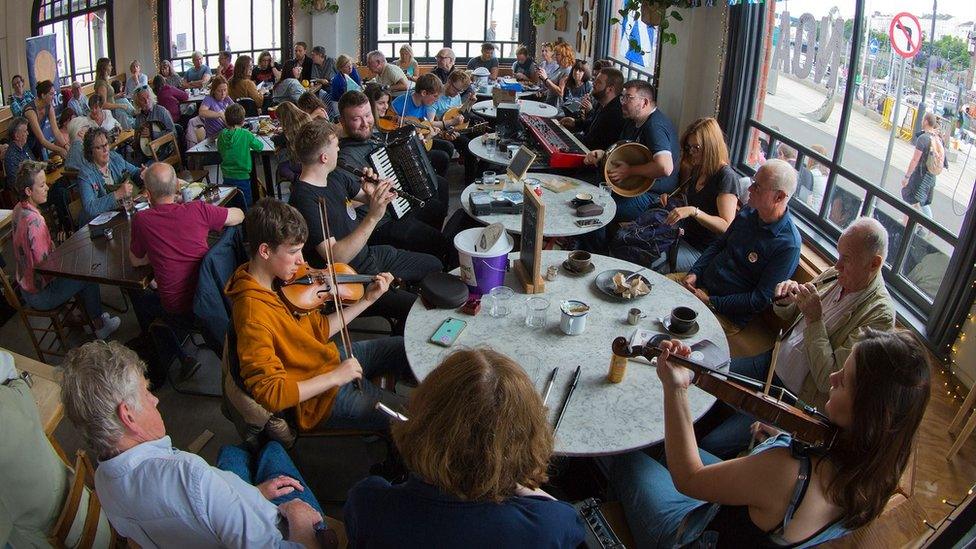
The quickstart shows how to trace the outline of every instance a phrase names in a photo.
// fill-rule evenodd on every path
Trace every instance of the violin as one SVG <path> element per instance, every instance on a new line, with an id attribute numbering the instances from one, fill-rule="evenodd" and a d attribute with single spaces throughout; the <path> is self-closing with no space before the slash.
<path id="1" fill-rule="evenodd" d="M 694 373 L 693 384 L 741 412 L 752 416 L 789 433 L 795 438 L 817 449 L 827 449 L 833 444 L 838 432 L 837 428 L 829 422 L 828 418 L 813 408 L 803 404 L 790 395 L 801 407 L 792 406 L 781 399 L 789 392 L 779 387 L 780 398 L 775 398 L 762 391 L 762 383 L 747 377 L 715 369 L 688 358 L 671 354 L 667 361 L 691 369 Z M 631 346 L 625 337 L 617 337 L 612 344 L 612 354 L 623 357 L 643 357 L 649 360 L 662 354 L 663 350 L 652 346 Z"/>
<path id="2" fill-rule="evenodd" d="M 410 116 L 398 116 L 392 109 L 388 109 L 384 115 L 376 120 L 376 124 L 379 129 L 384 132 L 394 131 L 404 126 L 409 126 L 414 128 L 416 132 L 423 142 L 425 148 L 428 152 L 432 149 L 434 134 L 437 132 L 429 121 Z"/>
<path id="3" fill-rule="evenodd" d="M 345 305 L 356 303 L 364 297 L 365 285 L 377 279 L 372 275 L 359 275 L 351 266 L 341 263 L 335 263 L 330 268 L 320 269 L 312 269 L 304 263 L 289 281 L 277 281 L 275 289 L 290 311 L 297 316 L 305 315 L 322 308 L 334 298 L 333 293 Z M 333 274 L 335 278 L 335 286 L 333 286 Z"/>

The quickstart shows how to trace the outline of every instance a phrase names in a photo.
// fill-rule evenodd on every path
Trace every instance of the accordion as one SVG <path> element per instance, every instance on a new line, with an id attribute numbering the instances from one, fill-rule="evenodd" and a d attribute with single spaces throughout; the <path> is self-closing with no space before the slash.
<path id="1" fill-rule="evenodd" d="M 411 202 L 428 200 L 434 197 L 434 190 L 438 187 L 434 172 L 425 148 L 420 140 L 410 128 L 409 133 L 390 132 L 389 138 L 384 145 L 370 153 L 369 161 L 380 179 L 390 179 L 399 196 L 390 204 L 397 218 L 401 218 L 411 210 Z"/>

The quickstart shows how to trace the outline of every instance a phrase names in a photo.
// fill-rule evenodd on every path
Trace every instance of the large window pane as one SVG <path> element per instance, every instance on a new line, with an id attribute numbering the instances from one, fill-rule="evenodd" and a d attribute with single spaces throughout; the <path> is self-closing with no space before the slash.
<path id="1" fill-rule="evenodd" d="M 775 9 L 775 26 L 772 30 L 771 42 L 766 42 L 769 64 L 763 69 L 769 72 L 765 95 L 758 97 L 755 118 L 766 125 L 789 136 L 804 146 L 820 145 L 826 149 L 828 157 L 833 155 L 841 116 L 843 98 L 847 84 L 847 66 L 851 49 L 850 31 L 855 5 L 854 0 L 841 0 L 835 4 L 812 0 L 793 0 L 789 2 L 773 1 L 768 2 L 769 9 Z"/>
<path id="2" fill-rule="evenodd" d="M 621 20 L 619 12 L 628 0 L 611 0 L 610 12 L 612 18 L 620 19 L 618 23 L 610 25 L 607 48 L 608 56 L 646 76 L 654 73 L 659 36 L 658 28 L 645 24 L 639 19 L 629 18 Z M 625 70 L 625 79 L 635 75 L 628 74 Z"/>
<path id="3" fill-rule="evenodd" d="M 105 0 L 72 1 L 64 0 L 44 0 L 39 3 L 32 27 L 34 35 L 56 34 L 60 80 L 59 85 L 68 85 L 73 80 L 88 82 L 94 80 L 94 67 L 98 58 L 109 56 L 108 37 L 111 30 L 111 15 L 105 7 Z"/>
<path id="4" fill-rule="evenodd" d="M 910 283 L 923 294 L 928 301 L 933 301 L 943 281 L 952 252 L 951 246 L 943 240 L 932 235 L 924 229 L 917 227 L 912 235 L 901 272 Z"/>
<path id="5" fill-rule="evenodd" d="M 450 44 L 457 57 L 462 59 L 480 55 L 480 45 L 488 40 L 497 46 L 496 56 L 505 59 L 514 58 L 514 51 L 519 41 L 519 18 L 525 0 L 473 0 L 469 1 L 451 0 L 376 0 L 378 38 L 376 48 L 392 59 L 398 57 L 400 44 L 410 44 L 417 59 L 432 60 L 438 49 Z M 452 9 L 451 26 L 451 35 L 447 36 L 446 15 L 448 8 Z"/>
<path id="6" fill-rule="evenodd" d="M 224 49 L 228 49 L 235 55 L 249 55 L 256 60 L 257 54 L 268 49 L 277 60 L 281 58 L 281 0 L 171 0 L 169 7 L 170 15 L 170 53 L 176 71 L 183 71 L 192 66 L 191 59 L 193 50 L 204 53 L 204 60 L 212 69 L 217 63 L 217 54 Z M 225 33 L 223 37 L 218 34 L 222 22 Z"/>
<path id="7" fill-rule="evenodd" d="M 859 216 L 866 194 L 862 188 L 854 184 L 842 176 L 838 176 L 831 191 L 826 213 L 827 221 L 839 229 L 843 230 Z"/>

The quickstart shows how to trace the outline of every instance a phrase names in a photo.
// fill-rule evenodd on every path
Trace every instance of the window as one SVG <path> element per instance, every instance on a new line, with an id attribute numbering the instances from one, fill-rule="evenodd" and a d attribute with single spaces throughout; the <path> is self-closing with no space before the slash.
<path id="1" fill-rule="evenodd" d="M 607 10 L 604 15 L 606 21 L 619 20 L 615 23 L 604 26 L 610 28 L 605 36 L 604 53 L 601 57 L 609 59 L 622 71 L 625 80 L 639 78 L 654 83 L 658 64 L 659 29 L 631 16 L 622 17 L 620 12 L 629 0 L 609 0 L 605 2 Z"/>
<path id="2" fill-rule="evenodd" d="M 217 57 L 220 51 L 229 50 L 234 58 L 240 55 L 250 55 L 255 63 L 258 55 L 265 50 L 270 51 L 276 60 L 281 61 L 285 30 L 282 26 L 283 0 L 161 0 L 159 5 L 160 13 L 160 51 L 171 60 L 176 71 L 181 72 L 192 66 L 191 56 L 195 50 L 204 54 L 204 62 L 213 69 L 217 64 Z"/>
<path id="3" fill-rule="evenodd" d="M 957 5 L 939 3 L 933 40 L 933 14 L 918 6 L 911 10 L 921 23 L 922 48 L 919 54 L 907 61 L 894 52 L 888 34 L 897 10 L 868 12 L 867 0 L 842 0 L 834 4 L 811 0 L 767 1 L 752 23 L 765 21 L 762 38 L 751 61 L 729 59 L 736 69 L 756 74 L 755 99 L 739 127 L 727 128 L 737 157 L 733 159 L 741 170 L 752 174 L 767 158 L 785 158 L 798 168 L 801 180 L 790 206 L 809 241 L 830 255 L 842 230 L 858 215 L 873 216 L 889 231 L 889 254 L 883 271 L 889 288 L 906 313 L 921 321 L 936 341 L 946 337 L 947 316 L 963 292 L 942 280 L 972 280 L 973 261 L 951 261 L 957 253 L 962 258 L 976 234 L 976 224 L 967 217 L 976 173 L 972 128 L 975 120 L 964 111 L 967 104 L 976 101 L 976 92 L 963 89 L 976 40 L 971 33 L 972 11 Z M 924 166 L 931 138 L 918 139 L 921 109 L 937 116 L 929 135 L 938 135 L 944 143 L 947 168 L 934 177 Z M 903 192 L 904 186 L 920 184 L 918 193 Z M 917 28 L 903 33 L 919 38 Z"/>
<path id="4" fill-rule="evenodd" d="M 103 57 L 111 57 L 112 17 L 112 0 L 35 0 L 32 32 L 34 36 L 49 34 L 54 34 L 56 38 L 58 57 L 58 71 L 61 86 L 69 85 L 72 80 L 88 82 L 94 81 L 94 72 L 97 59 Z"/>
<path id="5" fill-rule="evenodd" d="M 438 49 L 451 46 L 460 61 L 480 54 L 483 42 L 493 42 L 496 46 L 496 58 L 513 61 L 517 45 L 531 42 L 533 27 L 523 21 L 523 14 L 527 12 L 527 0 L 369 0 L 376 26 L 367 32 L 365 50 L 379 49 L 389 58 L 398 58 L 401 45 L 410 45 L 418 61 L 433 63 Z"/>

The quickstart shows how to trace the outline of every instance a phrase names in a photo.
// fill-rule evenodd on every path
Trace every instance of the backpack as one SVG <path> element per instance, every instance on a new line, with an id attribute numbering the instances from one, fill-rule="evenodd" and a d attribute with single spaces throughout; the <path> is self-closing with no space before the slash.
<path id="1" fill-rule="evenodd" d="M 933 175 L 938 175 L 943 172 L 945 159 L 945 152 L 944 145 L 941 139 L 938 135 L 934 133 L 930 135 L 930 142 L 928 154 L 925 165 L 927 171 Z"/>
<path id="2" fill-rule="evenodd" d="M 665 222 L 672 208 L 659 208 L 650 209 L 644 212 L 632 223 L 621 227 L 610 242 L 610 254 L 614 257 L 642 265 L 649 268 L 673 246 L 679 237 L 681 229 L 677 225 L 673 226 Z"/>

